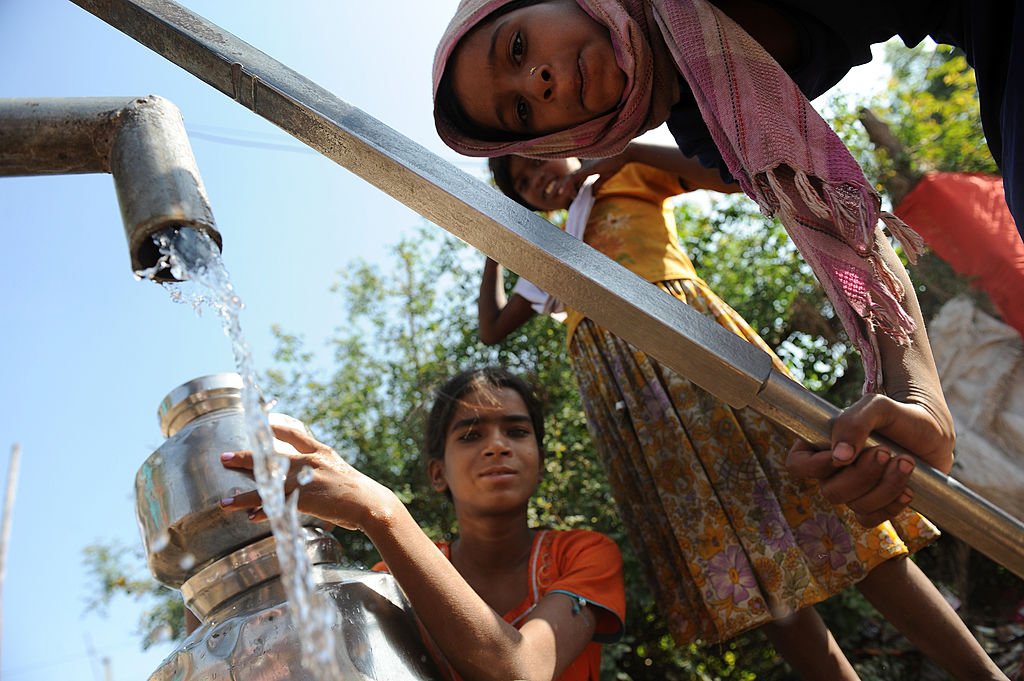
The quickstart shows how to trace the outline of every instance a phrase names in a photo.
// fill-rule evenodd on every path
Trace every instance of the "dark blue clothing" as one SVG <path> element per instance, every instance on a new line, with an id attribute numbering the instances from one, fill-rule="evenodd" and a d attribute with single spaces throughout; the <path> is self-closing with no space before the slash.
<path id="1" fill-rule="evenodd" d="M 962 48 L 976 75 L 983 128 L 991 152 L 1002 173 L 1007 203 L 1024 240 L 1024 177 L 1020 167 L 1024 162 L 1024 44 L 1024 0 L 907 0 L 889 1 L 861 0 L 853 5 L 822 0 L 778 0 L 768 3 L 788 20 L 799 36 L 800 58 L 787 72 L 810 100 L 832 88 L 852 67 L 871 61 L 870 46 L 898 35 L 907 46 L 915 46 L 928 35 L 937 42 Z M 691 91 L 681 77 L 679 99 L 666 122 L 681 151 L 688 156 L 696 156 L 705 167 L 718 167 L 725 181 L 732 179 L 703 121 Z"/>

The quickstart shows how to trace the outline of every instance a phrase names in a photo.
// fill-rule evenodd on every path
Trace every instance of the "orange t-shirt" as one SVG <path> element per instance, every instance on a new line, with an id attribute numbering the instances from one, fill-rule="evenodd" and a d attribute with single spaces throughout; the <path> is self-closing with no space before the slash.
<path id="1" fill-rule="evenodd" d="M 594 639 L 564 672 L 557 681 L 598 681 L 600 677 L 601 644 L 615 642 L 621 637 L 625 612 L 625 597 L 621 553 L 613 541 L 601 533 L 585 530 L 539 530 L 534 537 L 529 567 L 529 587 L 527 596 L 522 603 L 503 615 L 504 620 L 519 628 L 542 598 L 550 593 L 563 593 L 595 608 L 598 616 Z M 450 560 L 450 543 L 437 541 L 437 545 Z M 381 561 L 372 568 L 378 571 L 387 571 L 386 565 Z M 448 671 L 453 680 L 460 678 L 449 666 Z"/>

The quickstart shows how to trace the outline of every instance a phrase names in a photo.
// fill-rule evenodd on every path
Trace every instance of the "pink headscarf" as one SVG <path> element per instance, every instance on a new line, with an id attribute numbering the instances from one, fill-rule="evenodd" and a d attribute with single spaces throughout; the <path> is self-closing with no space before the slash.
<path id="1" fill-rule="evenodd" d="M 469 137 L 448 119 L 437 105 L 437 92 L 447 64 L 460 40 L 495 11 L 514 0 L 462 0 L 436 50 L 433 69 L 434 118 L 438 134 L 452 149 L 467 156 L 490 157 L 518 153 L 533 157 L 562 158 L 573 156 L 584 158 L 597 158 L 618 154 L 632 138 L 661 124 L 667 119 L 671 105 L 678 98 L 678 72 L 660 34 L 652 22 L 649 3 L 642 0 L 577 0 L 578 5 L 598 22 L 609 28 L 617 62 L 628 78 L 621 102 L 615 111 L 566 131 L 556 132 L 536 139 L 500 142 L 480 140 Z"/>
<path id="2" fill-rule="evenodd" d="M 435 122 L 441 138 L 456 151 L 473 157 L 517 153 L 546 157 L 572 156 L 595 157 L 618 153 L 633 137 L 664 122 L 678 94 L 672 85 L 681 73 L 692 90 L 704 120 L 731 174 L 767 216 L 778 217 L 825 289 L 865 365 L 865 391 L 878 390 L 882 381 L 881 360 L 875 332 L 879 327 L 899 344 L 908 344 L 915 323 L 902 307 L 903 286 L 876 251 L 875 234 L 879 218 L 901 239 L 912 259 L 921 247 L 920 238 L 896 217 L 880 211 L 880 199 L 845 146 L 778 63 L 746 32 L 706 0 L 576 0 L 596 20 L 609 27 L 618 62 L 628 79 L 619 109 L 575 128 L 530 140 L 494 143 L 470 138 L 455 127 L 435 104 Z M 437 49 L 434 66 L 434 100 L 445 66 L 459 40 L 490 13 L 512 0 L 464 0 Z"/>

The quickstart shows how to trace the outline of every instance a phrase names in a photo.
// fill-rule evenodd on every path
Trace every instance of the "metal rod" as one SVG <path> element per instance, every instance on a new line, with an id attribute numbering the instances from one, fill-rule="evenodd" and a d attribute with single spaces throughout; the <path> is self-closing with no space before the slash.
<path id="1" fill-rule="evenodd" d="M 949 476 L 941 473 L 932 467 L 918 462 L 911 476 L 909 485 L 914 495 L 911 507 L 994 560 L 1002 564 L 1019 576 L 1024 577 L 1024 525 L 1017 519 Z M 797 382 L 773 369 L 768 381 L 751 407 L 809 442 L 827 447 L 832 420 L 840 413 L 835 406 L 809 391 Z M 913 454 L 893 443 L 873 434 L 867 445 L 885 445 L 893 455 Z"/>
<path id="2" fill-rule="evenodd" d="M 207 20 L 169 0 L 71 0 L 271 122 L 489 256 L 548 291 L 588 317 L 734 407 L 750 406 L 809 441 L 828 442 L 831 421 L 839 411 L 788 378 L 774 373 L 768 355 L 442 159 Z M 923 463 L 918 462 L 910 481 L 914 509 L 927 510 L 932 520 L 1024 578 L 1024 524 Z"/>

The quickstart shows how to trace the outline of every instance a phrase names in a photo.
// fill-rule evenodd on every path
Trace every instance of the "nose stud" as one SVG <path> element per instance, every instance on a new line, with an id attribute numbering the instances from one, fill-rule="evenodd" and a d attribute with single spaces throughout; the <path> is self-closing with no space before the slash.
<path id="1" fill-rule="evenodd" d="M 534 67 L 532 67 L 529 73 L 531 76 L 536 72 L 537 68 L 535 65 Z"/>

